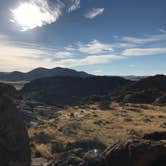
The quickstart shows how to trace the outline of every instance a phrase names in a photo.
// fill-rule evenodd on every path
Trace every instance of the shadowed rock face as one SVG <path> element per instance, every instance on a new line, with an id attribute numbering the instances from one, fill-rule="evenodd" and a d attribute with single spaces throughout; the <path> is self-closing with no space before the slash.
<path id="1" fill-rule="evenodd" d="M 124 143 L 118 143 L 113 146 L 105 151 L 102 156 L 103 156 L 104 160 L 105 166 L 123 166 L 121 165 L 130 166 L 165 166 L 166 162 L 166 144 L 159 141 L 141 140 L 133 140 L 135 141 L 131 141 Z"/>
<path id="2" fill-rule="evenodd" d="M 17 110 L 15 104 L 7 97 L 5 97 L 1 95 L 0 98 L 0 165 L 5 166 L 30 166 L 30 157 L 29 140 L 28 136 L 23 120 L 21 113 Z"/>
<path id="3" fill-rule="evenodd" d="M 103 96 L 111 94 L 114 90 L 120 87 L 129 83 L 130 81 L 124 79 L 120 77 L 112 77 L 100 76 L 96 76 L 94 77 L 81 78 L 75 77 L 53 77 L 38 79 L 31 82 L 25 85 L 22 91 L 26 97 L 27 96 L 28 96 L 42 102 L 52 105 L 78 105 L 84 98 L 96 95 L 97 96 Z"/>
<path id="4" fill-rule="evenodd" d="M 97 155 L 98 156 L 91 155 L 87 153 L 86 157 L 82 158 L 75 154 L 76 153 L 69 152 L 65 155 L 64 155 L 57 161 L 53 164 L 48 166 L 101 166 L 165 166 L 166 164 L 166 142 L 162 141 L 156 141 L 141 139 L 137 140 L 133 140 L 125 142 L 119 142 L 108 148 L 101 154 Z M 160 140 L 160 137 L 158 134 L 159 138 L 156 140 Z M 152 137 L 148 137 L 149 140 Z"/>
<path id="5" fill-rule="evenodd" d="M 128 86 L 123 86 L 119 89 L 117 91 L 115 95 L 114 95 L 117 100 L 126 103 L 153 103 L 159 105 L 165 105 L 166 103 L 166 76 L 164 75 L 155 75 L 157 76 L 153 76 L 142 79 L 139 81 L 133 82 L 126 85 Z"/>

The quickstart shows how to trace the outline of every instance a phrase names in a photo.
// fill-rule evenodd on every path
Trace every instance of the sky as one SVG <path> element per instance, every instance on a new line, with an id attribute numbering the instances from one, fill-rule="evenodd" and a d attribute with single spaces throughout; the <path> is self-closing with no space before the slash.
<path id="1" fill-rule="evenodd" d="M 11 0 L 0 0 L 0 72 L 21 71 L 26 72 L 38 67 L 44 67 L 48 68 L 61 67 L 70 68 L 98 75 L 143 75 L 166 74 L 166 0 Z"/>

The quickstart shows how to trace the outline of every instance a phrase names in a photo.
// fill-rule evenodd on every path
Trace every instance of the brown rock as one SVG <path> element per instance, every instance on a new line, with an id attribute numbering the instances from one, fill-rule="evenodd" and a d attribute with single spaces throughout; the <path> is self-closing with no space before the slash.
<path id="1" fill-rule="evenodd" d="M 103 154 L 102 156 L 103 156 L 105 164 L 105 166 L 165 166 L 166 164 L 166 143 L 158 141 L 152 141 L 140 139 L 140 140 L 129 141 L 125 143 L 124 142 L 120 142 L 107 149 Z"/>
<path id="2" fill-rule="evenodd" d="M 16 108 L 15 104 L 7 97 L 5 97 L 1 95 L 0 98 L 0 165 L 5 166 L 30 166 L 30 156 L 29 141 L 27 132 L 24 124 L 22 115 L 21 114 Z"/>
<path id="3" fill-rule="evenodd" d="M 143 139 L 149 140 L 153 140 L 157 141 L 162 140 L 166 140 L 166 131 L 162 131 L 164 132 L 158 132 L 148 133 L 144 134 Z"/>

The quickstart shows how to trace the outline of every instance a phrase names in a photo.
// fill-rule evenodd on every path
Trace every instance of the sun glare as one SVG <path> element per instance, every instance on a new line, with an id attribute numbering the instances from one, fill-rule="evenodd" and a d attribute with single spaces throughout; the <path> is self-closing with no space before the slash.
<path id="1" fill-rule="evenodd" d="M 11 10 L 13 17 L 13 19 L 11 21 L 20 25 L 22 29 L 22 31 L 27 31 L 25 30 L 33 29 L 37 27 L 41 27 L 44 24 L 49 20 L 51 23 L 55 19 L 53 15 L 52 15 L 47 11 L 43 9 L 35 4 L 31 3 L 21 3 L 16 9 L 12 10 Z"/>

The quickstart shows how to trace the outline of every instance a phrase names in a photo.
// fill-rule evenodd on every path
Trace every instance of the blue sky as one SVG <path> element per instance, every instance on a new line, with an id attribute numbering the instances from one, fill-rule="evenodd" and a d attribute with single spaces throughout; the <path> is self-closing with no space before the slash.
<path id="1" fill-rule="evenodd" d="M 81 70 L 94 74 L 103 75 L 143 75 L 166 74 L 166 0 L 77 0 L 12 0 L 0 0 L 0 16 L 1 20 L 0 27 L 0 71 L 14 71 L 12 70 L 28 71 L 37 67 L 44 67 L 51 68 L 59 66 Z"/>

